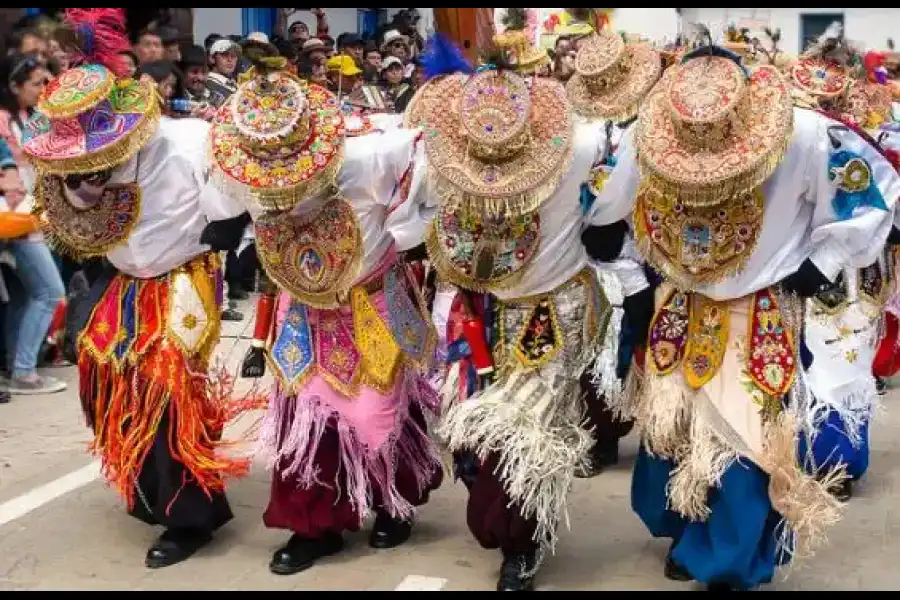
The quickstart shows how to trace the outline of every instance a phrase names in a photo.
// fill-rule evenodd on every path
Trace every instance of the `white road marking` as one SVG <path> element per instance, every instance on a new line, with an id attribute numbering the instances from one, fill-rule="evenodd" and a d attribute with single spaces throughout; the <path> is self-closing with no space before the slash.
<path id="1" fill-rule="evenodd" d="M 408 592 L 415 591 L 442 591 L 448 582 L 446 579 L 435 578 L 412 575 L 406 577 L 394 591 L 404 591 Z"/>
<path id="2" fill-rule="evenodd" d="M 96 461 L 89 465 L 8 501 L 0 505 L 0 528 L 65 495 L 89 484 L 100 478 L 100 463 Z"/>

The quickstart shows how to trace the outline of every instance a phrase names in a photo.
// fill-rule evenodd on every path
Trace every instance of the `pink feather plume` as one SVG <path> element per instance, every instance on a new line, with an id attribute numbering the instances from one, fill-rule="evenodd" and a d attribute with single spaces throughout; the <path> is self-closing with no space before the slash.
<path id="1" fill-rule="evenodd" d="M 64 16 L 64 22 L 76 36 L 80 51 L 75 58 L 74 64 L 94 63 L 105 66 L 118 76 L 126 75 L 126 63 L 120 53 L 130 49 L 126 26 L 125 11 L 121 8 L 66 8 Z"/>

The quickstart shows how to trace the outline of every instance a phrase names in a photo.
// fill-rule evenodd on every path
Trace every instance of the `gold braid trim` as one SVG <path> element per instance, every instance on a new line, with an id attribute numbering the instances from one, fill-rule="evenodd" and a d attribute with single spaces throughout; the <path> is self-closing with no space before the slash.
<path id="1" fill-rule="evenodd" d="M 35 167 L 39 174 L 65 176 L 71 175 L 90 174 L 115 168 L 129 161 L 150 141 L 157 131 L 161 115 L 161 104 L 153 98 L 148 100 L 150 107 L 134 130 L 108 146 L 97 151 L 84 154 L 79 156 L 53 159 L 44 159 L 28 154 L 28 159 Z"/>

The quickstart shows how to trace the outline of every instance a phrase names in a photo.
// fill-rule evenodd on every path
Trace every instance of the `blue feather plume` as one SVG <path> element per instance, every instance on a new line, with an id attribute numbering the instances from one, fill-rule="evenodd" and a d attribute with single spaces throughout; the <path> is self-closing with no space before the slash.
<path id="1" fill-rule="evenodd" d="M 458 46 L 446 36 L 440 33 L 435 33 L 429 39 L 422 57 L 421 63 L 426 81 L 442 75 L 448 75 L 459 72 L 469 74 L 473 73 L 473 68 Z"/>
<path id="2" fill-rule="evenodd" d="M 95 34 L 93 26 L 87 23 L 83 23 L 78 26 L 78 32 L 82 41 L 83 51 L 86 56 L 92 56 L 95 49 Z"/>

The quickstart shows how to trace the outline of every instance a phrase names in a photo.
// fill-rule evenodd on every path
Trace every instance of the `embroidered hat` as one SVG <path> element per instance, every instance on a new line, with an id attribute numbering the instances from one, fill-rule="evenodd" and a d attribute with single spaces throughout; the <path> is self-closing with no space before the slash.
<path id="1" fill-rule="evenodd" d="M 48 84 L 41 96 L 36 113 L 24 126 L 24 151 L 40 172 L 55 175 L 85 174 L 113 168 L 127 162 L 154 134 L 159 123 L 161 104 L 153 82 L 141 82 L 131 79 L 118 80 L 112 71 L 100 64 L 86 64 L 68 70 Z"/>
<path id="2" fill-rule="evenodd" d="M 265 210 L 289 210 L 308 198 L 318 196 L 333 184 L 343 158 L 344 127 L 338 98 L 325 88 L 304 82 L 282 69 L 284 60 L 264 59 L 255 68 L 254 77 L 240 86 L 238 90 L 220 110 L 211 129 L 212 178 L 221 190 L 250 204 L 257 203 Z"/>
<path id="3" fill-rule="evenodd" d="M 605 29 L 586 39 L 581 41 L 575 63 L 575 71 L 567 85 L 569 99 L 577 113 L 583 117 L 626 121 L 636 117 L 640 103 L 660 77 L 662 69 L 662 61 L 658 52 L 647 43 L 626 44 L 620 35 Z"/>
<path id="4" fill-rule="evenodd" d="M 537 78 L 529 81 L 515 72 L 488 68 L 472 76 L 458 74 L 436 79 L 428 86 L 428 93 L 417 100 L 415 121 L 420 121 L 425 130 L 426 150 L 439 195 L 444 203 L 494 215 L 518 216 L 536 209 L 555 192 L 569 164 L 573 150 L 573 127 L 565 91 L 560 84 L 551 79 Z"/>
<path id="5" fill-rule="evenodd" d="M 793 97 L 797 105 L 806 108 L 820 108 L 824 102 L 833 101 L 844 97 L 848 90 L 852 81 L 848 70 L 837 61 L 828 59 L 822 56 L 808 56 L 795 61 L 789 69 Z"/>
<path id="6" fill-rule="evenodd" d="M 667 70 L 660 83 L 650 93 L 641 106 L 636 138 L 641 164 L 646 174 L 645 183 L 659 192 L 690 206 L 711 206 L 752 191 L 770 177 L 780 162 L 791 138 L 793 126 L 793 108 L 788 84 L 775 67 L 767 65 L 748 70 L 739 65 L 734 56 L 721 48 L 702 48 L 688 55 L 682 63 Z"/>

